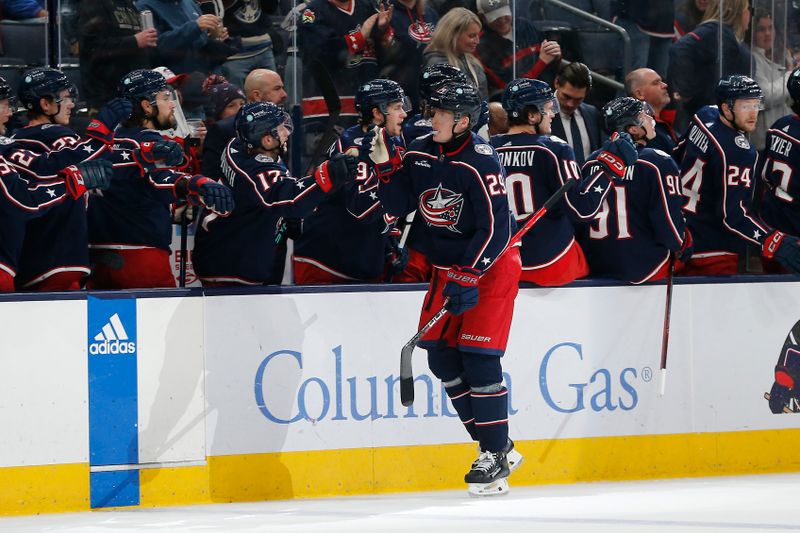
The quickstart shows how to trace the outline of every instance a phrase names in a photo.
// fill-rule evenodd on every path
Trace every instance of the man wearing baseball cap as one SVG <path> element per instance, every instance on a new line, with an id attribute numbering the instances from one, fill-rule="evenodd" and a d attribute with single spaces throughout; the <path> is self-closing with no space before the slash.
<path id="1" fill-rule="evenodd" d="M 512 11 L 508 0 L 477 0 L 477 10 L 484 23 L 484 33 L 477 48 L 476 53 L 486 72 L 490 94 L 502 91 L 513 78 L 512 64 L 516 59 L 516 77 L 539 78 L 551 84 L 557 72 L 561 51 L 557 42 L 543 39 L 530 21 L 520 17 L 516 17 L 516 42 L 512 42 Z"/>

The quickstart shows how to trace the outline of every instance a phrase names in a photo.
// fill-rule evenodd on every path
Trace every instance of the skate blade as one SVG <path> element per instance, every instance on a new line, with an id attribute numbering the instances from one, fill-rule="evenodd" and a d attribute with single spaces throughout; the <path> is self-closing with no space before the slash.
<path id="1" fill-rule="evenodd" d="M 506 458 L 508 463 L 509 469 L 509 473 L 513 472 L 521 465 L 524 460 L 524 456 L 514 449 L 507 454 Z"/>
<path id="2" fill-rule="evenodd" d="M 489 483 L 484 484 L 478 483 L 472 483 L 468 484 L 468 492 L 471 497 L 480 497 L 499 496 L 507 494 L 510 490 L 508 482 L 506 478 L 502 478 Z"/>

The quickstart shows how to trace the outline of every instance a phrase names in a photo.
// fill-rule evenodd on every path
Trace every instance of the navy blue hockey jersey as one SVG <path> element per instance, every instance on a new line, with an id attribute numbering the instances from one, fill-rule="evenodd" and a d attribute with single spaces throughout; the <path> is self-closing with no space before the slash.
<path id="1" fill-rule="evenodd" d="M 682 191 L 686 198 L 683 207 L 685 218 L 694 240 L 694 257 L 704 257 L 733 253 L 743 253 L 748 244 L 761 246 L 770 229 L 751 211 L 752 192 L 757 153 L 742 133 L 722 123 L 716 107 L 706 106 L 693 116 L 688 129 L 675 152 L 683 154 L 680 166 Z"/>
<path id="2" fill-rule="evenodd" d="M 328 196 L 303 222 L 302 235 L 295 241 L 294 256 L 295 261 L 309 263 L 345 280 L 364 281 L 375 281 L 383 275 L 388 234 L 395 221 L 394 217 L 387 216 L 378 198 L 378 180 L 364 162 L 360 162 L 356 179 Z M 356 125 L 344 131 L 339 140 L 331 147 L 330 154 L 346 152 L 350 148 L 359 146 L 364 133 L 360 126 Z M 402 142 L 396 138 L 394 142 Z"/>
<path id="3" fill-rule="evenodd" d="M 759 159 L 756 175 L 765 181 L 768 186 L 762 201 L 760 214 L 765 222 L 776 229 L 795 235 L 800 235 L 800 178 L 794 175 L 795 171 L 800 172 L 800 117 L 793 114 L 778 119 L 767 132 L 764 151 Z"/>
<path id="4" fill-rule="evenodd" d="M 428 136 L 415 140 L 404 155 L 402 168 L 386 182 L 379 181 L 379 195 L 384 208 L 394 216 L 402 217 L 416 209 L 418 217 L 422 219 L 427 234 L 422 251 L 436 268 L 449 268 L 454 265 L 473 267 L 482 271 L 488 270 L 508 244 L 516 225 L 509 208 L 505 185 L 505 172 L 493 147 L 485 143 L 475 134 L 471 134 L 459 148 L 448 154 Z"/>
<path id="5" fill-rule="evenodd" d="M 648 148 L 638 147 L 639 155 L 636 164 L 628 168 L 624 177 L 614 182 L 593 222 L 580 230 L 580 241 L 584 249 L 592 276 L 617 279 L 637 284 L 647 281 L 668 263 L 670 251 L 678 251 L 683 244 L 685 233 L 685 223 L 681 209 L 683 201 L 680 188 L 679 169 L 670 155 L 665 152 Z"/>
<path id="6" fill-rule="evenodd" d="M 13 276 L 17 271 L 24 238 L 26 222 L 41 215 L 69 199 L 63 180 L 57 176 L 58 172 L 68 166 L 99 157 L 108 152 L 109 147 L 100 141 L 93 139 L 84 140 L 74 147 L 66 147 L 60 150 L 39 154 L 20 147 L 12 138 L 0 137 L 0 188 L 2 192 L 0 203 L 0 268 Z"/>
<path id="7" fill-rule="evenodd" d="M 101 249 L 133 249 L 148 247 L 169 251 L 172 238 L 172 222 L 170 206 L 176 201 L 175 184 L 187 175 L 179 171 L 142 164 L 136 156 L 143 142 L 152 142 L 164 139 L 158 131 L 146 129 L 121 127 L 117 129 L 111 157 L 114 164 L 114 177 L 110 188 L 98 195 L 90 195 L 88 215 L 90 248 Z"/>
<path id="8" fill-rule="evenodd" d="M 40 281 L 57 272 L 81 272 L 88 276 L 90 272 L 88 250 L 87 197 L 76 200 L 67 197 L 64 202 L 50 210 L 44 216 L 28 221 L 16 281 L 18 287 L 26 287 Z M 49 123 L 21 128 L 15 132 L 14 138 L 17 145 L 39 154 L 74 146 L 80 143 L 80 138 L 73 130 L 58 124 Z"/>
<path id="9" fill-rule="evenodd" d="M 292 218 L 301 218 L 309 213 L 326 195 L 311 176 L 296 179 L 290 176 L 284 162 L 265 155 L 250 155 L 241 140 L 235 138 L 227 145 L 221 166 L 227 182 L 232 190 L 236 209 L 225 217 L 206 210 L 202 213 L 195 237 L 195 246 L 192 258 L 195 270 L 202 278 L 219 282 L 236 282 L 244 284 L 264 284 L 270 280 L 274 262 L 276 229 L 281 217 Z"/>
<path id="10" fill-rule="evenodd" d="M 575 240 L 575 232 L 569 213 L 580 219 L 592 219 L 609 190 L 609 179 L 597 170 L 590 174 L 590 167 L 586 167 L 586 177 L 582 178 L 572 147 L 558 137 L 536 134 L 518 133 L 493 136 L 491 140 L 506 171 L 506 185 L 511 210 L 520 226 L 547 201 L 568 179 L 579 179 L 580 183 L 569 191 L 564 202 L 557 202 L 539 222 L 526 233 L 522 240 L 521 258 L 524 270 L 538 269 L 549 265 L 566 253 Z"/>

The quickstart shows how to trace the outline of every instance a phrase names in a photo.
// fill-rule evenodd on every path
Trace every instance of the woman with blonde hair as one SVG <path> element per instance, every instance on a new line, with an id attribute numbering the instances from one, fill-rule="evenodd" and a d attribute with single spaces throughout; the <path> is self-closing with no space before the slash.
<path id="1" fill-rule="evenodd" d="M 479 42 L 482 25 L 476 14 L 464 8 L 458 7 L 450 10 L 440 19 L 434 31 L 430 42 L 423 55 L 423 70 L 431 65 L 441 63 L 449 63 L 465 73 L 484 99 L 488 99 L 488 87 L 486 75 L 480 63 L 474 55 L 476 49 Z"/>
<path id="2" fill-rule="evenodd" d="M 734 74 L 750 75 L 751 56 L 749 50 L 741 43 L 749 25 L 751 14 L 747 0 L 710 0 L 702 21 L 693 31 L 686 34 L 673 45 L 670 51 L 669 77 L 674 99 L 681 106 L 678 126 L 685 125 L 694 113 L 704 105 L 715 104 L 714 91 L 720 78 Z"/>

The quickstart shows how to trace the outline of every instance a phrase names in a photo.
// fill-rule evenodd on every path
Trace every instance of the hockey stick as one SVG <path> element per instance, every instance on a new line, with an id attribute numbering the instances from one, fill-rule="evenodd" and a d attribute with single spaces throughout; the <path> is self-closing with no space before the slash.
<path id="1" fill-rule="evenodd" d="M 446 298 L 442 307 L 402 348 L 400 359 L 400 384 L 401 402 L 404 407 L 412 404 L 414 400 L 414 382 L 412 366 L 412 357 L 414 349 L 421 338 L 447 314 L 447 305 L 450 298 Z M 544 204 L 541 208 L 534 213 L 510 240 L 505 249 L 500 253 L 495 261 L 499 261 L 504 254 L 518 243 L 522 238 L 542 217 L 546 215 L 549 209 L 565 195 L 570 188 L 574 186 L 577 180 L 571 179 L 565 182 Z"/>
<path id="2" fill-rule="evenodd" d="M 193 207 L 187 204 L 182 212 L 180 228 L 181 227 L 180 247 L 179 270 L 179 288 L 185 288 L 186 284 L 187 257 L 188 249 L 188 223 L 187 210 Z"/>
<path id="3" fill-rule="evenodd" d="M 662 344 L 660 366 L 660 372 L 661 376 L 660 385 L 660 395 L 663 396 L 665 392 L 666 370 L 668 348 L 670 327 L 671 307 L 672 301 L 673 283 L 675 264 L 675 252 L 670 252 L 667 282 L 667 286 L 664 319 L 662 337 Z"/>
<path id="4" fill-rule="evenodd" d="M 309 66 L 314 80 L 325 102 L 328 112 L 328 120 L 322 136 L 316 147 L 309 166 L 306 171 L 305 175 L 309 175 L 314 167 L 318 164 L 323 155 L 338 138 L 338 134 L 336 130 L 336 123 L 341 112 L 341 101 L 339 97 L 335 86 L 330 74 L 327 69 L 320 60 L 314 59 Z"/>

